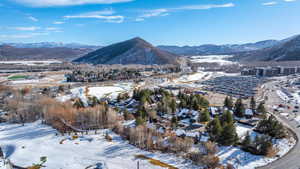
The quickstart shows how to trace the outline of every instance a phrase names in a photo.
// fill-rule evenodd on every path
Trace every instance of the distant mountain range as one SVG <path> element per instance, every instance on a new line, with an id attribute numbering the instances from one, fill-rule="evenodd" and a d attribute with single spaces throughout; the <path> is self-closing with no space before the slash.
<path id="1" fill-rule="evenodd" d="M 239 53 L 235 55 L 233 59 L 240 61 L 295 61 L 295 60 L 299 61 L 300 59 L 300 35 L 298 35 L 283 40 L 278 42 L 276 45 L 273 45 L 269 47 L 257 50 Z"/>
<path id="2" fill-rule="evenodd" d="M 102 47 L 100 46 L 92 45 L 88 45 L 76 43 L 71 43 L 53 42 L 48 42 L 30 43 L 8 43 L 0 42 L 0 45 L 6 45 L 18 48 L 59 48 L 57 47 L 64 48 L 81 48 L 94 49 L 98 49 Z"/>
<path id="3" fill-rule="evenodd" d="M 151 65 L 155 64 L 159 65 L 164 64 L 176 64 L 178 60 L 179 56 L 176 55 L 169 52 L 164 51 L 155 47 L 141 38 L 135 38 L 122 42 L 118 43 L 99 49 L 88 54 L 73 61 L 79 63 L 102 64 L 136 64 Z"/>
<path id="4" fill-rule="evenodd" d="M 229 54 L 233 54 L 241 52 L 258 50 L 276 45 L 280 43 L 280 41 L 274 40 L 265 40 L 267 41 L 262 41 L 254 43 L 240 44 L 219 45 L 209 44 L 197 46 L 182 46 L 184 47 L 176 46 L 158 46 L 158 48 L 180 55 L 188 56 L 205 55 L 216 55 Z"/>
<path id="5" fill-rule="evenodd" d="M 93 51 L 93 49 L 87 48 L 75 48 L 57 47 L 45 48 L 47 47 L 31 48 L 19 48 L 7 45 L 0 45 L 0 59 L 1 61 L 8 60 L 42 60 L 55 59 L 67 61 L 70 61 L 86 54 L 92 51 Z"/>
<path id="6" fill-rule="evenodd" d="M 76 59 L 74 62 L 98 64 L 160 64 L 173 63 L 177 62 L 177 57 L 182 56 L 211 55 L 233 55 L 232 60 L 239 61 L 283 61 L 300 60 L 300 34 L 283 40 L 267 40 L 254 43 L 238 44 L 216 45 L 211 44 L 196 46 L 154 46 L 140 38 L 136 38 L 126 41 L 105 47 L 89 45 L 85 45 L 76 43 L 60 43 L 52 42 L 30 43 L 0 43 L 0 60 L 15 60 L 24 59 L 28 60 L 37 59 L 57 59 L 69 61 Z"/>

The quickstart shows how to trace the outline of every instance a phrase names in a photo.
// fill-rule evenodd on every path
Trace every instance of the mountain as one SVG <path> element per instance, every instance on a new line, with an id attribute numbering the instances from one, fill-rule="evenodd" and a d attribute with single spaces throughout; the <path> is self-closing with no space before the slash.
<path id="1" fill-rule="evenodd" d="M 52 42 L 48 42 L 30 43 L 8 43 L 0 42 L 0 45 L 5 45 L 12 46 L 18 48 L 55 48 L 59 47 L 64 48 L 82 48 L 95 49 L 99 49 L 100 47 L 101 46 L 89 45 L 82 44 L 76 43 L 70 43 Z"/>
<path id="2" fill-rule="evenodd" d="M 177 62 L 178 56 L 174 54 L 164 51 L 155 47 L 141 38 L 135 38 L 129 40 L 111 45 L 97 50 L 75 60 L 74 62 L 82 63 L 99 64 L 141 64 L 146 65 L 159 64 L 157 65 L 166 64 L 176 64 Z"/>
<path id="3" fill-rule="evenodd" d="M 38 60 L 57 59 L 62 60 L 69 61 L 82 56 L 92 51 L 93 51 L 93 49 L 81 48 L 69 48 L 63 47 L 43 48 L 19 48 L 8 45 L 0 45 L 0 60 Z"/>
<path id="4" fill-rule="evenodd" d="M 214 55 L 229 54 L 233 54 L 241 52 L 250 51 L 261 49 L 273 46 L 278 44 L 280 42 L 276 40 L 265 40 L 267 41 L 262 41 L 254 43 L 240 44 L 219 45 L 215 45 L 211 44 L 196 46 L 185 46 L 181 47 L 177 46 L 158 46 L 158 48 L 180 55 L 190 56 L 201 55 Z"/>
<path id="5" fill-rule="evenodd" d="M 235 55 L 234 59 L 241 61 L 289 61 L 300 60 L 300 35 L 296 36 L 294 36 L 290 38 L 285 39 L 281 41 L 276 45 L 271 47 L 253 51 L 249 52 L 240 53 Z"/>

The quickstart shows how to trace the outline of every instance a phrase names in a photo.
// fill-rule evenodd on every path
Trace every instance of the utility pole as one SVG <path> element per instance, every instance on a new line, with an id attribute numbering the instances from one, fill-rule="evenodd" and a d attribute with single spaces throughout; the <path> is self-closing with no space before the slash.
<path id="1" fill-rule="evenodd" d="M 139 169 L 139 161 L 137 161 L 137 169 Z"/>

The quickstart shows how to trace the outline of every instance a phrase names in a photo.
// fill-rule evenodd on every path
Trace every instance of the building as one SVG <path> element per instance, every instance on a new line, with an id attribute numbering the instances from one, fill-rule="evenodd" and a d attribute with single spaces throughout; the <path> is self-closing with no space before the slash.
<path id="1" fill-rule="evenodd" d="M 282 76 L 291 75 L 293 74 L 300 73 L 300 67 L 283 67 L 280 66 L 276 67 L 265 67 L 249 68 L 242 70 L 241 73 L 242 76 L 252 76 L 265 77 Z"/>

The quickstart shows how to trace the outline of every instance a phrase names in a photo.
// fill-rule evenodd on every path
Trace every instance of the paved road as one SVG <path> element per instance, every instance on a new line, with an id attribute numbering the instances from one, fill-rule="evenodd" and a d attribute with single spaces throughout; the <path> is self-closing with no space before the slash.
<path id="1" fill-rule="evenodd" d="M 297 143 L 295 146 L 290 152 L 280 159 L 273 162 L 263 167 L 259 167 L 259 169 L 300 169 L 300 145 L 297 141 Z M 285 105 L 288 103 L 285 103 L 280 99 L 276 93 L 276 90 L 278 90 L 275 86 L 275 82 L 271 82 L 267 84 L 266 83 L 266 88 L 268 88 L 267 95 L 269 99 L 266 101 L 266 105 L 268 105 L 269 107 L 267 107 L 270 112 L 272 112 L 272 106 L 271 108 L 270 105 L 278 105 L 284 103 Z M 285 117 L 278 114 L 276 114 L 276 116 L 282 123 L 288 127 L 295 133 L 296 133 L 297 137 L 300 138 L 300 128 L 298 128 L 299 124 L 294 120 L 293 120 L 295 117 L 294 112 L 293 114 L 292 110 L 289 110 L 284 111 L 290 114 L 290 116 L 289 117 Z M 294 106 L 295 105 L 289 104 L 290 106 Z"/>

